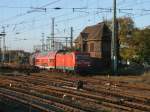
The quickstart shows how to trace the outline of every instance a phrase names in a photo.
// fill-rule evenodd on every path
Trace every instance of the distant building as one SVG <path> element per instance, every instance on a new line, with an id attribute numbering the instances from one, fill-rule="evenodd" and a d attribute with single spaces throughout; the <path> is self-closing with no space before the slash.
<path id="1" fill-rule="evenodd" d="M 109 66 L 111 62 L 111 31 L 107 25 L 103 22 L 97 24 L 92 26 L 88 26 L 85 28 L 83 30 L 75 40 L 74 43 L 75 43 L 75 47 L 83 52 L 87 52 L 91 54 L 90 55 L 93 59 L 93 64 L 94 62 L 95 66 L 100 66 L 102 67 Z"/>
<path id="2" fill-rule="evenodd" d="M 14 63 L 25 64 L 29 63 L 29 59 L 30 53 L 28 52 L 26 52 L 22 50 L 7 50 L 9 51 L 5 51 L 5 55 L 4 62 L 7 63 Z M 2 51 L 0 54 L 1 59 L 0 59 L 2 62 Z"/>

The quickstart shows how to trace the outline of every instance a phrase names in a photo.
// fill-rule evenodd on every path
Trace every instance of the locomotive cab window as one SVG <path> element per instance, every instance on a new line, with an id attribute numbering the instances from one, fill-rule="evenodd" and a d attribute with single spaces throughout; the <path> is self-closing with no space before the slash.
<path id="1" fill-rule="evenodd" d="M 78 60 L 89 60 L 89 56 L 87 55 L 77 55 L 76 58 Z"/>

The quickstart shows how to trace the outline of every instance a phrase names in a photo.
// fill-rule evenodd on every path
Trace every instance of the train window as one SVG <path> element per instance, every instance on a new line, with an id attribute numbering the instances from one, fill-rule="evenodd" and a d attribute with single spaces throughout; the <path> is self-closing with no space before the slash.
<path id="1" fill-rule="evenodd" d="M 54 62 L 54 60 L 52 59 L 50 59 L 49 62 Z"/>

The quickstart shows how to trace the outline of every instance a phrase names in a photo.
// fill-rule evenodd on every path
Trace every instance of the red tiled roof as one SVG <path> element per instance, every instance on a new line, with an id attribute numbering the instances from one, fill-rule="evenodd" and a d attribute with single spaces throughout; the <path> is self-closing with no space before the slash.
<path id="1" fill-rule="evenodd" d="M 95 39 L 98 40 L 99 39 L 100 41 L 102 36 L 103 32 L 102 34 L 105 23 L 103 22 L 101 23 L 99 23 L 95 25 L 89 26 L 88 26 L 85 28 L 83 30 L 75 40 L 75 42 L 78 42 L 82 36 L 81 37 L 81 33 L 87 33 L 88 35 L 87 40 L 91 40 Z"/>

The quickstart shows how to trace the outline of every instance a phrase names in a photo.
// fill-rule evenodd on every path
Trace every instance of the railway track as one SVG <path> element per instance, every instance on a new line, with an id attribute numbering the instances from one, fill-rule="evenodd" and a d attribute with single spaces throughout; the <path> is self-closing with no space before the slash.
<path id="1" fill-rule="evenodd" d="M 15 77 L 1 76 L 0 79 L 0 90 L 5 89 L 10 90 L 14 92 L 20 92 L 20 96 L 22 96 L 21 94 L 30 95 L 30 97 L 36 97 L 53 102 L 57 103 L 56 107 L 58 107 L 63 110 L 65 107 L 67 111 L 79 111 L 100 112 L 106 110 L 106 109 L 111 111 L 114 112 L 121 110 L 121 112 L 131 112 L 129 111 L 138 112 L 149 112 L 150 109 L 149 98 L 143 97 L 126 92 L 127 93 L 123 94 L 124 91 L 119 88 L 119 90 L 104 89 L 104 87 L 98 83 L 93 84 L 91 81 L 85 80 L 86 82 L 83 89 L 79 90 L 75 90 L 75 81 L 79 79 L 73 80 L 69 79 L 71 78 L 58 77 L 58 76 L 53 77 L 46 75 L 42 75 L 36 76 L 38 75 L 33 75 L 31 76 L 23 76 Z M 64 94 L 65 95 L 72 99 L 63 99 Z M 5 95 L 9 91 L 5 91 Z M 0 92 L 2 94 L 4 94 L 1 90 Z M 12 93 L 8 95 L 12 96 Z M 29 89 L 31 91 L 26 91 Z M 70 102 L 74 102 L 75 103 L 70 103 Z M 12 84 L 11 88 L 10 84 Z M 25 101 L 28 99 L 24 99 Z M 64 107 L 64 108 L 60 108 L 60 107 Z M 95 88 L 93 87 L 96 86 Z M 53 99 L 56 98 L 55 100 Z"/>
<path id="2" fill-rule="evenodd" d="M 100 85 L 99 82 L 96 86 L 92 84 L 89 82 L 85 85 L 89 85 L 84 87 L 85 90 L 92 91 L 97 93 L 101 93 L 114 96 L 120 97 L 130 100 L 134 101 L 139 102 L 150 104 L 149 102 L 150 100 L 149 94 L 148 96 L 141 96 L 141 94 L 136 93 L 135 95 L 133 91 L 133 93 L 130 91 L 125 91 L 124 88 L 126 86 L 115 84 L 114 82 L 114 85 L 105 85 L 105 83 L 108 84 L 110 84 L 110 82 L 108 81 L 104 83 L 102 85 L 102 80 Z M 58 78 L 61 80 L 65 80 L 65 81 L 67 80 L 71 82 L 75 82 L 69 79 L 63 78 Z M 145 91 L 150 94 L 149 88 L 144 88 L 148 91 Z M 135 89 L 134 87 L 131 89 Z M 128 84 L 127 88 L 129 86 Z M 143 91 L 143 89 L 140 90 Z M 140 89 L 139 87 L 138 90 Z"/>
<path id="3" fill-rule="evenodd" d="M 62 100 L 62 97 L 58 99 L 58 95 L 56 99 L 53 94 L 53 97 L 43 93 L 42 94 L 37 91 L 34 92 L 35 89 L 32 89 L 36 87 L 34 87 L 29 89 L 31 89 L 31 91 L 29 92 L 26 90 L 30 88 L 29 87 L 32 87 L 30 86 L 32 85 L 26 86 L 18 84 L 17 80 L 16 82 L 12 81 L 9 82 L 7 79 L 7 81 L 3 80 L 2 82 L 1 80 L 1 88 L 6 88 L 4 89 L 8 88 L 6 89 L 17 92 L 22 92 L 24 94 L 29 94 L 33 96 L 37 96 L 42 98 L 46 98 L 48 100 L 52 100 L 54 102 L 61 103 L 59 104 L 64 104 L 66 106 L 70 106 L 75 109 L 76 108 L 77 108 L 79 112 L 82 111 L 91 112 L 95 112 L 95 111 L 99 112 L 103 112 L 103 110 L 96 110 L 91 107 L 89 108 L 88 106 L 80 105 L 81 104 L 76 102 L 75 104 L 72 104 L 72 103 L 65 100 Z M 12 87 L 10 87 L 10 85 L 8 84 L 12 83 Z M 66 109 L 70 111 L 69 112 L 73 110 Z M 10 94 L 8 93 L 6 92 L 6 94 Z M 8 82 L 6 83 L 3 82 Z M 38 89 L 40 88 L 39 86 Z M 21 96 L 23 95 L 18 95 Z M 48 98 L 53 98 L 51 99 Z M 0 92 L 2 92 L 1 90 Z M 56 96 L 56 93 L 55 94 Z"/>

